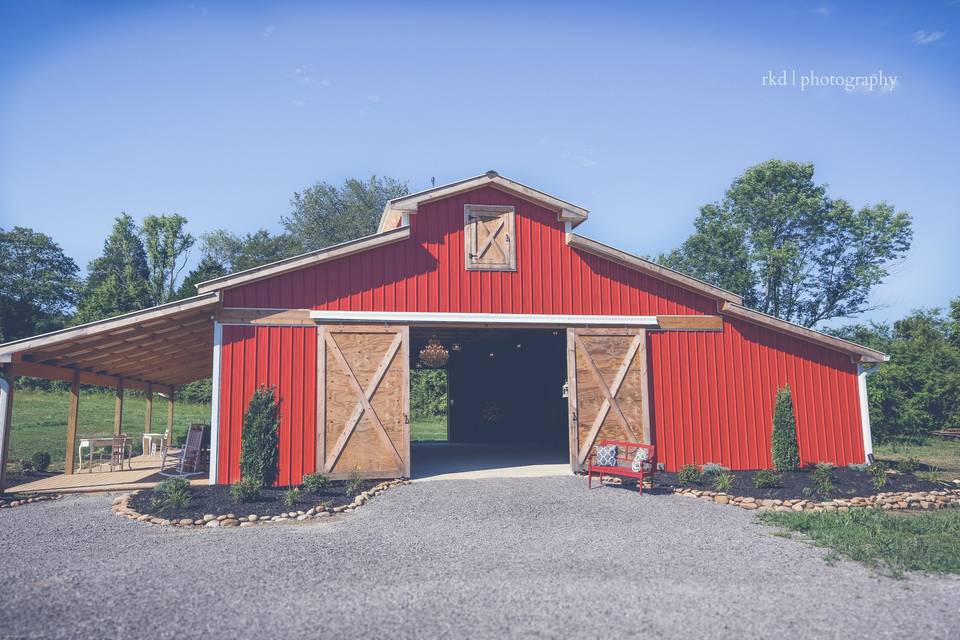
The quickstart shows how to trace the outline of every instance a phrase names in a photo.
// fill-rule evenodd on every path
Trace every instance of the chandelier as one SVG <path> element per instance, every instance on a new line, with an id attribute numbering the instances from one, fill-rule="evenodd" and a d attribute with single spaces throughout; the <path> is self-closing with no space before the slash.
<path id="1" fill-rule="evenodd" d="M 449 353 L 437 339 L 434 335 L 427 342 L 423 348 L 419 351 L 419 362 L 424 366 L 431 368 L 441 368 L 446 364 L 449 358 Z"/>

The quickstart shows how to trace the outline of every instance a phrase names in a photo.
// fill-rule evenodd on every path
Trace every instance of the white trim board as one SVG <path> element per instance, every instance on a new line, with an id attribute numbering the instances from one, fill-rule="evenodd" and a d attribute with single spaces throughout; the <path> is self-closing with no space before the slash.
<path id="1" fill-rule="evenodd" d="M 220 420 L 220 392 L 221 368 L 222 324 L 217 321 L 214 326 L 213 363 L 212 381 L 210 450 L 209 471 L 209 485 L 217 484 Z"/>
<path id="2" fill-rule="evenodd" d="M 873 453 L 872 440 L 872 434 L 870 420 L 867 381 L 867 377 L 877 371 L 878 364 L 857 364 L 858 389 L 864 454 L 864 462 L 870 462 L 870 457 Z"/>
<path id="3" fill-rule="evenodd" d="M 571 326 L 657 326 L 657 316 L 621 316 L 575 315 L 511 314 L 417 312 L 379 312 L 310 310 L 310 319 L 324 323 L 377 322 L 404 324 L 466 324 L 489 325 Z"/>

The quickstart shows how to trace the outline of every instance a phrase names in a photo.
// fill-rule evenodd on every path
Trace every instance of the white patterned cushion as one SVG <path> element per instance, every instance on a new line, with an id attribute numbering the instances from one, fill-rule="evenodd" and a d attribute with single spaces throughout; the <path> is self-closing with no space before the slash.
<path id="1" fill-rule="evenodd" d="M 637 449 L 631 465 L 631 471 L 640 473 L 641 469 L 646 470 L 650 469 L 651 465 L 647 463 L 649 456 L 649 449 L 641 447 Z"/>
<path id="2" fill-rule="evenodd" d="M 618 447 L 615 445 L 603 445 L 596 448 L 596 464 L 599 466 L 617 466 L 617 459 Z"/>

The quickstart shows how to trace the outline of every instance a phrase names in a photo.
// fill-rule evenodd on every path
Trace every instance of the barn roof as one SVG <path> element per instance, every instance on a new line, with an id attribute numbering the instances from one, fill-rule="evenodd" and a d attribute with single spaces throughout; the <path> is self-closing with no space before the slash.
<path id="1" fill-rule="evenodd" d="M 419 204 L 446 198 L 456 194 L 487 186 L 495 188 L 533 202 L 557 213 L 560 220 L 570 222 L 573 228 L 587 219 L 589 212 L 584 208 L 500 175 L 492 170 L 480 175 L 397 198 L 388 202 L 383 211 L 378 229 L 381 232 L 394 228 L 402 224 L 403 216 L 416 214 Z"/>

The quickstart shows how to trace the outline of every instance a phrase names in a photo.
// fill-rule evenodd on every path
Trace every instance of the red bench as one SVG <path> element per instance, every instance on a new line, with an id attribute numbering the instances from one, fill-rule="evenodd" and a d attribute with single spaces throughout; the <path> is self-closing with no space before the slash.
<path id="1" fill-rule="evenodd" d="M 592 488 L 592 475 L 597 474 L 601 479 L 602 485 L 602 475 L 608 475 L 633 478 L 637 479 L 638 492 L 642 494 L 642 488 L 644 477 L 653 476 L 655 468 L 654 457 L 654 446 L 646 444 L 623 441 L 602 439 L 598 441 L 588 460 L 588 488 Z M 616 465 L 596 465 L 596 447 L 613 445 L 617 447 Z M 646 459 L 638 471 L 632 471 L 632 465 L 636 452 L 641 449 L 647 449 Z"/>

